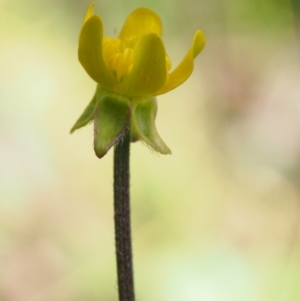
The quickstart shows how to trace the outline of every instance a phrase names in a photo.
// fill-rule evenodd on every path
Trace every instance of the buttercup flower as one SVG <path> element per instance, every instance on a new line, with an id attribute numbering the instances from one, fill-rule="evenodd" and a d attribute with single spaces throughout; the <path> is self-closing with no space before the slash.
<path id="1" fill-rule="evenodd" d="M 132 12 L 125 22 L 117 38 L 107 37 L 103 38 L 103 26 L 101 18 L 93 13 L 95 3 L 91 3 L 87 11 L 84 20 L 79 39 L 78 57 L 81 64 L 90 77 L 99 84 L 92 100 L 71 130 L 72 132 L 94 120 L 94 149 L 98 157 L 103 157 L 111 147 L 121 139 L 125 131 L 130 127 L 131 141 L 143 140 L 155 150 L 163 154 L 171 154 L 170 150 L 158 135 L 155 125 L 155 120 L 157 105 L 155 96 L 168 92 L 181 84 L 191 75 L 194 65 L 194 60 L 203 48 L 205 44 L 205 37 L 201 30 L 196 31 L 192 44 L 180 64 L 171 73 L 171 63 L 165 50 L 162 40 L 162 24 L 158 15 L 150 9 L 144 8 L 139 8 Z"/>

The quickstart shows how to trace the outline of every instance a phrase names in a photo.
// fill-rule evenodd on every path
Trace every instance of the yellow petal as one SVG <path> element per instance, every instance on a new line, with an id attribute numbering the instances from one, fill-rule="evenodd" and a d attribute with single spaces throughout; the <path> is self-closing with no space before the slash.
<path id="1" fill-rule="evenodd" d="M 145 34 L 150 33 L 154 33 L 161 37 L 162 29 L 162 23 L 159 16 L 153 11 L 149 9 L 145 8 L 138 8 L 129 15 L 124 24 L 118 37 L 128 46 L 135 43 L 137 38 Z"/>
<path id="2" fill-rule="evenodd" d="M 85 22 L 94 15 L 94 10 L 95 4 L 94 2 L 90 4 L 86 12 L 84 19 L 83 26 Z"/>
<path id="3" fill-rule="evenodd" d="M 101 20 L 99 16 L 93 15 L 87 19 L 82 28 L 79 39 L 79 43 L 78 56 L 79 60 L 83 67 L 89 75 L 89 76 L 103 87 L 109 89 L 113 89 L 115 85 L 115 81 L 110 71 L 107 67 L 104 61 L 103 56 L 102 43 L 103 45 L 103 25 Z"/>
<path id="4" fill-rule="evenodd" d="M 120 92 L 130 96 L 143 96 L 152 95 L 163 86 L 166 80 L 166 56 L 163 43 L 160 37 L 152 32 L 143 36 L 138 42 L 134 51 L 132 71 L 123 81 L 120 85 Z"/>
<path id="5" fill-rule="evenodd" d="M 194 67 L 194 60 L 199 53 L 200 53 L 203 48 L 205 44 L 205 36 L 201 30 L 197 30 L 194 36 L 193 42 L 190 48 L 185 56 L 181 62 L 171 74 L 169 74 L 169 77 L 166 83 L 155 95 L 163 94 L 175 88 L 181 84 L 188 79 L 192 72 Z"/>

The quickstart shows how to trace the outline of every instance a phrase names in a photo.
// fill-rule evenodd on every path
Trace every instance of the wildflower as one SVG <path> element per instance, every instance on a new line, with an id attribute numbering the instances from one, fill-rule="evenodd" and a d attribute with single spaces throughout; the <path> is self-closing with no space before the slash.
<path id="1" fill-rule="evenodd" d="M 81 64 L 90 77 L 98 83 L 95 95 L 90 103 L 72 128 L 70 133 L 94 120 L 94 147 L 96 155 L 100 158 L 104 156 L 110 148 L 120 140 L 129 127 L 132 141 L 142 140 L 155 150 L 163 154 L 171 154 L 170 150 L 159 136 L 155 126 L 155 120 L 157 109 L 156 96 L 168 92 L 181 84 L 191 75 L 194 65 L 194 60 L 203 48 L 205 43 L 205 37 L 201 30 L 196 31 L 192 44 L 181 62 L 173 71 L 169 72 L 171 68 L 171 63 L 165 50 L 162 40 L 162 24 L 158 15 L 152 10 L 145 8 L 138 8 L 130 14 L 117 38 L 107 37 L 103 38 L 103 26 L 101 18 L 93 13 L 95 3 L 91 3 L 87 11 L 84 20 L 79 39 L 78 57 Z"/>

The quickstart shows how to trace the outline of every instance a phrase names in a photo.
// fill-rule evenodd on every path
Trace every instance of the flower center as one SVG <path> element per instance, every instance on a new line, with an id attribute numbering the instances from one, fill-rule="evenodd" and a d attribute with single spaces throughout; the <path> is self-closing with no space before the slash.
<path id="1" fill-rule="evenodd" d="M 117 83 L 121 83 L 125 77 L 129 75 L 132 69 L 133 57 L 134 53 L 134 49 L 136 42 L 136 40 L 131 43 L 127 45 L 122 45 L 121 40 L 117 38 L 105 37 L 103 41 L 103 54 L 104 60 L 108 67 L 111 71 L 117 82 Z M 171 64 L 170 60 L 166 54 L 166 66 L 167 70 L 171 70 Z"/>
<path id="2" fill-rule="evenodd" d="M 132 68 L 132 64 L 134 49 L 129 47 L 122 49 L 121 40 L 114 38 L 106 37 L 103 41 L 103 56 L 106 63 L 108 67 L 112 72 L 117 82 L 120 83 L 130 72 Z"/>

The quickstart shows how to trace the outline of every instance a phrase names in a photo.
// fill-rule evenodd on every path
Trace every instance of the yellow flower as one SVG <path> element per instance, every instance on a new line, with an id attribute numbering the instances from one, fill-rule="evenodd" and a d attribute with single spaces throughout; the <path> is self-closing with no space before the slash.
<path id="1" fill-rule="evenodd" d="M 163 154 L 171 154 L 170 150 L 161 139 L 155 127 L 155 120 L 157 109 L 156 96 L 167 92 L 182 84 L 192 73 L 194 66 L 194 60 L 203 48 L 205 44 L 205 37 L 201 30 L 196 31 L 192 44 L 180 64 L 170 73 L 171 63 L 165 50 L 162 40 L 162 24 L 158 15 L 150 9 L 140 7 L 131 13 L 125 22 L 118 37 L 114 38 L 108 37 L 103 38 L 103 26 L 101 18 L 93 12 L 95 4 L 91 3 L 87 11 L 84 20 L 79 39 L 78 57 L 81 64 L 91 78 L 97 82 L 98 86 L 95 95 L 90 103 L 72 128 L 72 132 L 94 120 L 94 147 L 96 155 L 100 158 L 104 156 L 110 148 L 120 140 L 128 128 L 129 128 L 132 141 L 142 140 L 155 150 Z"/>
<path id="2" fill-rule="evenodd" d="M 132 12 L 125 22 L 121 31 L 117 38 L 103 37 L 103 26 L 101 18 L 93 13 L 95 4 L 93 2 L 89 7 L 86 13 L 82 29 L 80 34 L 78 56 L 80 62 L 90 77 L 94 80 L 102 87 L 110 91 L 133 97 L 138 96 L 154 96 L 165 93 L 175 88 L 181 84 L 189 77 L 193 70 L 194 64 L 194 58 L 198 55 L 205 45 L 205 37 L 201 30 L 196 31 L 192 44 L 180 64 L 170 74 L 171 63 L 167 55 L 161 38 L 162 32 L 162 24 L 158 15 L 150 9 L 144 8 L 139 8 Z"/>

